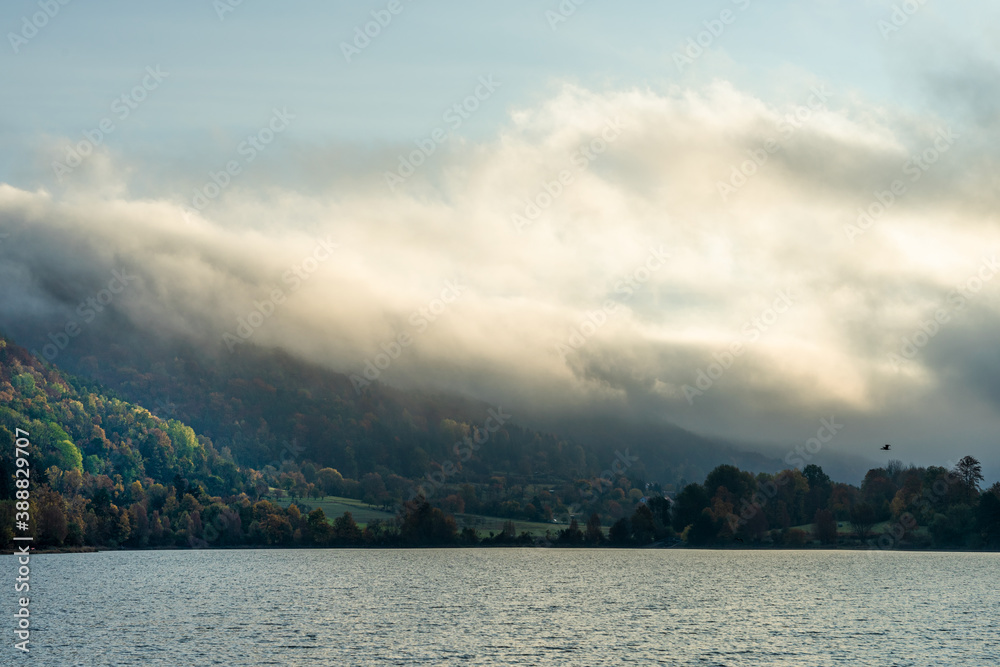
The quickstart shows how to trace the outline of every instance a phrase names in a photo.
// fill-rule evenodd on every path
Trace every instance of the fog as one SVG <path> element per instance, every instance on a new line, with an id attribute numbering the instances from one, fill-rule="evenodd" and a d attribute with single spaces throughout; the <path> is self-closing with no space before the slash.
<path id="1" fill-rule="evenodd" d="M 887 107 L 807 78 L 783 99 L 762 99 L 722 80 L 702 87 L 598 91 L 567 85 L 534 106 L 511 109 L 504 124 L 483 142 L 427 136 L 401 145 L 307 145 L 278 136 L 263 159 L 226 174 L 225 162 L 196 174 L 161 161 L 95 148 L 62 184 L 0 189 L 0 329 L 57 364 L 73 354 L 80 339 L 113 339 L 117 330 L 145 331 L 151 339 L 196 341 L 212 354 L 226 355 L 238 345 L 275 346 L 339 372 L 400 387 L 442 389 L 505 405 L 541 421 L 615 414 L 636 421 L 668 421 L 700 433 L 770 448 L 779 456 L 815 435 L 824 418 L 842 423 L 827 452 L 876 459 L 884 441 L 903 462 L 946 466 L 968 452 L 990 464 L 1000 407 L 998 320 L 997 134 L 985 98 L 952 84 L 946 93 L 972 110 L 963 125 Z M 55 144 L 38 149 L 39 170 L 61 154 Z"/>

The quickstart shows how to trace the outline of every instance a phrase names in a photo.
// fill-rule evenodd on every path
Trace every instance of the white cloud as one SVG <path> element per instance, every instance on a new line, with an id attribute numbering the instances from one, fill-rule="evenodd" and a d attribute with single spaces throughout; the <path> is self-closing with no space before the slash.
<path id="1" fill-rule="evenodd" d="M 964 166 L 997 167 L 989 138 L 962 138 L 863 234 L 850 241 L 843 229 L 895 179 L 908 179 L 901 169 L 909 156 L 931 145 L 942 124 L 935 118 L 914 119 L 837 94 L 786 137 L 779 125 L 807 99 L 772 105 L 720 81 L 702 90 L 594 92 L 570 86 L 537 108 L 517 110 L 495 140 L 484 144 L 457 144 L 439 154 L 393 195 L 385 188 L 379 168 L 325 188 L 257 187 L 260 176 L 235 182 L 200 216 L 187 223 L 171 191 L 129 198 L 117 182 L 130 166 L 98 164 L 109 186 L 66 189 L 53 195 L 0 186 L 0 225 L 15 241 L 0 246 L 8 280 L 0 292 L 6 317 L 14 317 L 56 296 L 50 282 L 96 279 L 123 262 L 142 275 L 141 285 L 119 303 L 135 324 L 216 342 L 277 285 L 288 298 L 254 335 L 253 342 L 277 346 L 351 374 L 402 332 L 415 340 L 384 374 L 384 381 L 412 386 L 430 383 L 529 408 L 633 403 L 700 430 L 780 436 L 783 426 L 828 410 L 897 419 L 946 384 L 933 355 L 923 355 L 901 372 L 886 357 L 986 254 L 1000 249 L 1000 234 L 986 213 L 992 190 L 976 187 Z M 747 349 L 692 408 L 681 390 L 722 350 L 742 339 Z M 771 138 L 781 145 L 728 201 L 722 201 L 716 184 Z M 294 291 L 281 277 L 328 235 L 341 247 Z M 609 299 L 619 310 L 564 361 L 556 348 Z M 428 306 L 451 278 L 469 288 L 422 332 L 411 321 L 412 313 Z M 573 178 L 530 225 L 519 231 L 511 220 L 566 170 Z M 766 311 L 781 290 L 792 290 L 795 304 L 750 342 L 743 327 Z M 619 284 L 645 263 L 650 247 L 662 246 L 671 258 L 627 295 Z M 938 340 L 961 334 L 988 341 L 991 332 L 974 329 L 977 319 L 957 317 Z M 609 123 L 621 123 L 621 133 L 583 162 L 580 149 L 601 137 Z M 999 279 L 969 308 L 997 317 Z"/>

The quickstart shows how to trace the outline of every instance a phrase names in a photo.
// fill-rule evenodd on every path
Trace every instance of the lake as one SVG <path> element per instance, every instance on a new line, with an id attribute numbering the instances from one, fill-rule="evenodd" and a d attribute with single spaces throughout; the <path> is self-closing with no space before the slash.
<path id="1" fill-rule="evenodd" d="M 32 653 L 27 661 L 12 647 L 11 614 L 4 632 L 3 664 L 76 665 L 365 665 L 785 665 L 798 667 L 836 665 L 1000 665 L 1000 554 L 815 551 L 758 551 L 534 549 L 268 550 L 121 552 L 37 555 L 31 558 Z M 7 607 L 13 613 L 15 557 L 5 556 Z"/>

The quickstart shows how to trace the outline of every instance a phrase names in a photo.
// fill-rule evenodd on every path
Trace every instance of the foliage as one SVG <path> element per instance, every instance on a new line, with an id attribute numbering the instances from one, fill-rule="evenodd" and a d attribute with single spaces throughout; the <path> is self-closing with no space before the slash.
<path id="1" fill-rule="evenodd" d="M 119 367 L 109 374 L 133 378 L 122 386 L 138 395 L 161 381 L 176 389 L 183 405 L 162 404 L 155 414 L 104 389 L 43 365 L 26 351 L 0 338 L 0 491 L 0 543 L 10 547 L 15 493 L 14 434 L 19 427 L 31 435 L 31 527 L 40 547 L 389 546 L 515 545 L 533 542 L 529 534 L 516 535 L 514 520 L 549 523 L 570 513 L 588 518 L 584 527 L 574 520 L 551 538 L 561 546 L 639 546 L 676 543 L 677 535 L 692 547 L 747 542 L 802 547 L 815 540 L 824 545 L 971 548 L 1000 548 L 1000 485 L 981 492 L 982 466 L 976 458 L 964 457 L 954 469 L 905 467 L 897 461 L 868 472 L 860 488 L 832 481 L 819 466 L 754 475 L 726 463 L 670 498 L 633 473 L 598 477 L 601 467 L 587 450 L 559 438 L 504 423 L 471 457 L 462 456 L 463 437 L 481 441 L 488 435 L 471 415 L 413 402 L 391 392 L 355 392 L 326 379 L 303 377 L 301 391 L 290 393 L 290 379 L 269 375 L 208 373 L 185 394 L 178 382 L 192 373 L 184 363 L 148 377 Z M 481 538 L 465 512 L 506 519 L 502 532 Z M 337 506 L 333 520 L 308 503 L 330 494 L 351 498 L 353 513 Z M 850 521 L 854 538 L 838 529 L 842 521 Z M 612 523 L 605 537 L 602 516 Z"/>

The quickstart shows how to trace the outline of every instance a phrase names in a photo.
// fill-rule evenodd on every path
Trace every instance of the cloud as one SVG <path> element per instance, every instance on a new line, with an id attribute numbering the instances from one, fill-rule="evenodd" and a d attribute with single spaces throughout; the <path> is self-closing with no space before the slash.
<path id="1" fill-rule="evenodd" d="M 1000 276 L 984 285 L 904 366 L 889 357 L 1000 248 L 995 209 L 996 137 L 980 127 L 972 136 L 944 121 L 867 104 L 848 91 L 826 91 L 809 81 L 789 100 L 762 100 L 719 81 L 702 89 L 594 91 L 568 86 L 538 107 L 516 110 L 492 140 L 480 144 L 450 140 L 391 192 L 384 178 L 415 145 L 369 152 L 357 165 L 323 166 L 334 147 L 274 149 L 271 164 L 238 176 L 202 212 L 191 212 L 190 185 L 201 179 L 158 171 L 159 181 L 141 175 L 150 167 L 103 153 L 83 178 L 46 191 L 0 186 L 0 230 L 11 235 L 0 247 L 0 305 L 6 330 L 28 327 L 36 347 L 123 268 L 137 278 L 108 305 L 115 318 L 95 317 L 81 335 L 95 335 L 114 321 L 165 339 L 198 340 L 223 355 L 243 326 L 253 344 L 278 346 L 339 371 L 362 375 L 368 364 L 389 384 L 440 387 L 532 410 L 571 414 L 596 410 L 667 419 L 697 430 L 735 437 L 793 439 L 831 412 L 847 423 L 844 443 L 904 433 L 931 453 L 934 439 L 948 432 L 978 438 L 997 423 L 996 380 L 978 360 L 997 357 L 992 323 L 1000 310 Z M 702 371 L 712 382 L 690 401 Z M 288 174 L 309 172 L 297 188 Z M 335 251 L 320 254 L 323 241 L 337 243 Z"/>

